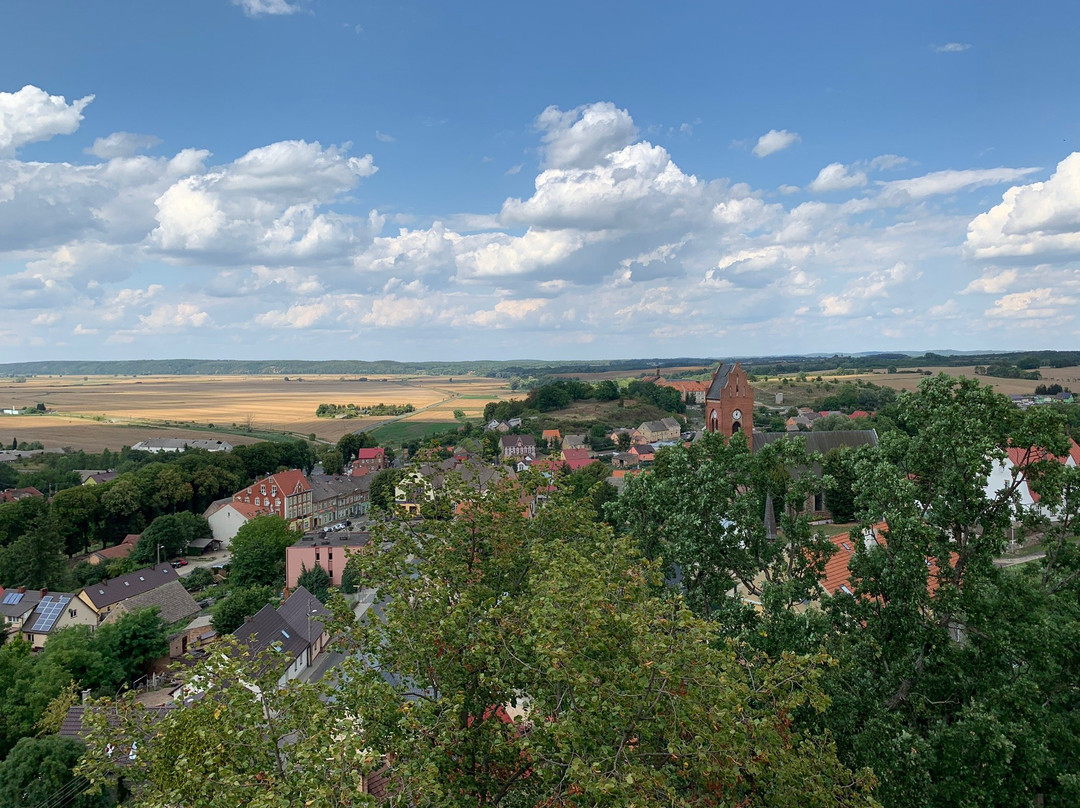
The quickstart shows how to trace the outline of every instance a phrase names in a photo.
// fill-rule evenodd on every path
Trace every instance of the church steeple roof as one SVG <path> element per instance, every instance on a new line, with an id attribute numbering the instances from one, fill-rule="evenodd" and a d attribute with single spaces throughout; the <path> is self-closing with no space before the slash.
<path id="1" fill-rule="evenodd" d="M 706 396 L 707 399 L 719 399 L 721 395 L 721 391 L 727 384 L 729 373 L 736 367 L 737 363 L 723 363 L 718 368 L 714 376 Z"/>

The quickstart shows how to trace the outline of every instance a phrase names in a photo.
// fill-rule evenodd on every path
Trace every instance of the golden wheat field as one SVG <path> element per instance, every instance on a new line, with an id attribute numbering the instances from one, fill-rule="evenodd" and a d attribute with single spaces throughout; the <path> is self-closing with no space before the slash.
<path id="1" fill-rule="evenodd" d="M 1033 394 L 1036 385 L 1058 383 L 1080 393 L 1080 367 L 1076 366 L 1061 368 L 1041 368 L 1039 372 L 1042 378 L 1038 381 L 999 378 L 974 374 L 974 366 L 927 367 L 935 375 L 942 372 L 952 376 L 976 378 L 984 385 L 992 386 L 996 391 L 1006 395 L 1021 394 Z M 899 390 L 914 390 L 925 376 L 910 372 L 899 372 L 891 375 L 883 371 L 829 378 L 833 381 L 861 379 Z M 817 374 L 806 374 L 812 378 Z"/>
<path id="2" fill-rule="evenodd" d="M 363 406 L 410 403 L 418 410 L 404 418 L 432 422 L 453 422 L 455 409 L 463 410 L 468 417 L 479 417 L 486 402 L 511 396 L 507 383 L 497 379 L 469 377 L 381 377 L 360 381 L 354 377 L 322 376 L 289 377 L 185 376 L 99 377 L 32 377 L 23 382 L 0 380 L 0 407 L 18 409 L 44 403 L 53 414 L 46 416 L 0 416 L 0 440 L 10 445 L 9 433 L 17 425 L 18 440 L 41 440 L 47 447 L 62 446 L 91 449 L 117 449 L 147 437 L 168 435 L 170 425 L 210 426 L 227 430 L 248 428 L 316 436 L 321 440 L 336 441 L 341 435 L 392 420 L 387 417 L 340 419 L 317 418 L 314 413 L 320 403 Z M 214 433 L 203 434 L 186 429 L 181 434 L 191 437 L 223 437 Z M 257 438 L 225 437 L 231 442 L 248 442 Z"/>

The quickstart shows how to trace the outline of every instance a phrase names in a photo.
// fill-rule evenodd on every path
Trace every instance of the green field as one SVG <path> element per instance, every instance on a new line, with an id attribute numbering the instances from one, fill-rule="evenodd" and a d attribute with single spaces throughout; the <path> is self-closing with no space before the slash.
<path id="1" fill-rule="evenodd" d="M 454 423 L 445 421 L 441 422 L 419 421 L 409 419 L 394 422 L 370 431 L 370 434 L 382 445 L 392 444 L 397 445 L 416 439 L 422 439 L 434 433 L 445 431 L 454 427 Z"/>

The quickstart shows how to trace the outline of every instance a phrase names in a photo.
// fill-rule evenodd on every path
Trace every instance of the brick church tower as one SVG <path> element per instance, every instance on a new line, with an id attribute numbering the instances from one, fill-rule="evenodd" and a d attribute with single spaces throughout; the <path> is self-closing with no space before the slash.
<path id="1" fill-rule="evenodd" d="M 738 362 L 721 364 L 715 372 L 705 398 L 705 416 L 706 430 L 710 432 L 719 432 L 726 437 L 741 431 L 750 436 L 753 432 L 753 411 L 754 405 L 753 390 L 747 380 L 747 375 Z"/>

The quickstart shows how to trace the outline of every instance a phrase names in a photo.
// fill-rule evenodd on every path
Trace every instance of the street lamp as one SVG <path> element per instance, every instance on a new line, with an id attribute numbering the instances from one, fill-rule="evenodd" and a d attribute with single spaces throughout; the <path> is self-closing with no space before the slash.
<path id="1" fill-rule="evenodd" d="M 164 549 L 164 545 L 158 544 L 156 548 L 156 566 L 160 566 L 161 562 L 160 557 L 160 549 Z"/>

